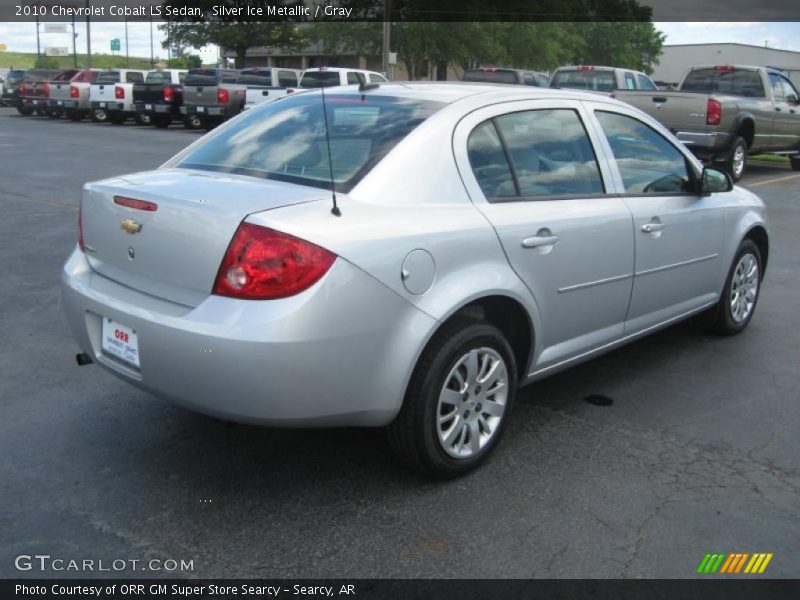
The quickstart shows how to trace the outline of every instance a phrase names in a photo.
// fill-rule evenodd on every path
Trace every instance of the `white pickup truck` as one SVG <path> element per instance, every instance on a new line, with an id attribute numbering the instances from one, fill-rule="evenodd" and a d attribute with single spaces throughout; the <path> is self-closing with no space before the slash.
<path id="1" fill-rule="evenodd" d="M 299 84 L 302 71 L 293 69 L 266 67 L 255 67 L 242 70 L 236 82 L 246 86 L 244 110 L 249 109 L 259 104 L 271 102 L 294 92 Z"/>
<path id="2" fill-rule="evenodd" d="M 315 88 L 336 86 L 369 84 L 372 83 L 388 83 L 387 77 L 379 73 L 367 70 L 335 67 L 307 68 L 303 73 L 300 82 L 299 88 Z"/>
<path id="3" fill-rule="evenodd" d="M 90 88 L 91 119 L 96 122 L 110 122 L 116 124 L 122 124 L 130 117 L 134 118 L 137 124 L 144 125 L 151 123 L 149 115 L 136 113 L 133 104 L 133 86 L 137 83 L 143 83 L 147 72 L 143 70 L 121 69 L 113 69 L 100 72 Z"/>

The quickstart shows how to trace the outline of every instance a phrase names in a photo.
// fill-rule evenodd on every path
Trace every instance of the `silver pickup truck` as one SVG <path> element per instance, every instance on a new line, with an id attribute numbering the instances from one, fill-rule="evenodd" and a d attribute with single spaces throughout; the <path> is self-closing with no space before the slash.
<path id="1" fill-rule="evenodd" d="M 800 95 L 790 80 L 777 70 L 763 67 L 719 65 L 692 67 L 674 91 L 643 92 L 617 91 L 616 97 L 648 113 L 668 128 L 702 160 L 720 162 L 737 182 L 745 173 L 748 155 L 763 153 L 789 154 L 791 167 L 800 171 Z"/>
<path id="2" fill-rule="evenodd" d="M 246 86 L 235 83 L 239 76 L 240 71 L 231 69 L 197 68 L 188 71 L 183 87 L 183 106 L 179 109 L 184 118 L 184 123 L 187 128 L 205 127 L 209 129 L 229 118 L 237 115 L 244 108 Z"/>

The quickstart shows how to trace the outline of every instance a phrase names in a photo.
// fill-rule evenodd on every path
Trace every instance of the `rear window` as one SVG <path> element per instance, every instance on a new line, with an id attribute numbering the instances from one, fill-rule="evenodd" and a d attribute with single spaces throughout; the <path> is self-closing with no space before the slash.
<path id="1" fill-rule="evenodd" d="M 236 84 L 249 85 L 271 86 L 272 72 L 268 70 L 243 72 L 237 77 Z"/>
<path id="2" fill-rule="evenodd" d="M 515 72 L 506 70 L 491 70 L 475 69 L 475 70 L 466 70 L 462 80 L 466 82 L 479 82 L 496 83 L 517 84 L 517 77 Z"/>
<path id="3" fill-rule="evenodd" d="M 616 88 L 615 77 L 613 71 L 599 70 L 570 70 L 566 71 L 560 71 L 556 73 L 551 82 L 551 87 L 583 90 L 612 93 Z"/>
<path id="4" fill-rule="evenodd" d="M 329 131 L 331 160 L 329 164 L 325 122 L 320 95 L 316 94 L 300 94 L 248 111 L 185 157 L 177 166 L 183 168 L 233 173 L 296 183 L 331 190 L 331 167 L 336 191 L 348 192 L 398 143 L 433 113 L 442 107 L 441 103 L 385 96 L 325 95 Z"/>
<path id="5" fill-rule="evenodd" d="M 765 92 L 760 74 L 756 71 L 738 69 L 722 70 L 708 68 L 694 70 L 689 73 L 681 86 L 680 91 L 710 94 L 715 93 L 751 97 L 765 97 Z"/>
<path id="6" fill-rule="evenodd" d="M 213 69 L 195 69 L 189 71 L 186 78 L 185 85 L 190 86 L 213 86 L 217 85 L 217 71 Z"/>
<path id="7" fill-rule="evenodd" d="M 171 74 L 166 71 L 152 71 L 147 74 L 145 82 L 148 84 L 167 84 L 171 83 Z"/>
<path id="8" fill-rule="evenodd" d="M 95 81 L 96 84 L 114 84 L 120 82 L 120 71 L 105 71 L 98 74 Z"/>
<path id="9" fill-rule="evenodd" d="M 6 82 L 10 84 L 16 84 L 22 81 L 24 75 L 24 71 L 12 71 L 7 74 Z"/>
<path id="10" fill-rule="evenodd" d="M 304 88 L 315 88 L 336 86 L 340 85 L 340 76 L 338 72 L 332 71 L 313 71 L 311 72 L 304 72 L 300 81 L 299 87 Z"/>

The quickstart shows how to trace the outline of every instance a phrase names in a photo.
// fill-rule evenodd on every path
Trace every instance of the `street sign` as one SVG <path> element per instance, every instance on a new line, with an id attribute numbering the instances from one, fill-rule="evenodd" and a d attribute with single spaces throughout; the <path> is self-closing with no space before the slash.
<path id="1" fill-rule="evenodd" d="M 121 48 L 120 39 L 116 38 L 110 41 L 111 52 L 112 51 L 120 51 Z"/>
<path id="2" fill-rule="evenodd" d="M 63 23 L 46 23 L 44 26 L 44 33 L 67 33 L 67 24 Z"/>
<path id="3" fill-rule="evenodd" d="M 69 56 L 69 47 L 44 47 L 45 55 L 50 56 Z"/>

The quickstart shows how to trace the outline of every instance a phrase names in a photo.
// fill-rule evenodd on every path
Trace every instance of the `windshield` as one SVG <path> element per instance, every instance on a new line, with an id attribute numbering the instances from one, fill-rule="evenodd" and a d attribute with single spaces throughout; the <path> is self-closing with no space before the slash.
<path id="1" fill-rule="evenodd" d="M 325 122 L 320 94 L 310 93 L 290 97 L 249 111 L 186 156 L 177 166 L 181 168 L 226 172 L 291 182 L 331 190 L 331 164 L 328 160 Z M 336 190 L 347 192 L 396 145 L 443 104 L 413 99 L 382 96 L 326 95 L 326 101 L 333 175 Z"/>
<path id="2" fill-rule="evenodd" d="M 478 69 L 474 70 L 466 70 L 463 77 L 463 81 L 468 82 L 507 83 L 512 84 L 518 83 L 515 72 L 506 70 L 489 70 Z"/>
<path id="3" fill-rule="evenodd" d="M 145 82 L 148 84 L 167 84 L 171 83 L 171 76 L 170 72 L 166 71 L 150 71 L 146 76 Z"/>
<path id="4" fill-rule="evenodd" d="M 10 84 L 17 84 L 23 80 L 24 71 L 12 71 L 7 74 L 6 82 Z"/>
<path id="5" fill-rule="evenodd" d="M 551 83 L 551 87 L 585 90 L 603 92 L 613 92 L 616 87 L 615 79 L 613 71 L 587 70 L 567 70 L 557 72 L 553 78 Z"/>
<path id="6" fill-rule="evenodd" d="M 120 82 L 120 71 L 105 71 L 98 74 L 95 81 L 96 84 L 112 84 Z"/>
<path id="7" fill-rule="evenodd" d="M 190 86 L 216 86 L 217 82 L 218 72 L 214 69 L 193 69 L 188 72 L 185 82 L 185 85 Z"/>
<path id="8" fill-rule="evenodd" d="M 340 85 L 340 77 L 339 72 L 333 71 L 307 71 L 302 76 L 299 87 L 304 88 L 315 88 L 336 86 Z"/>

